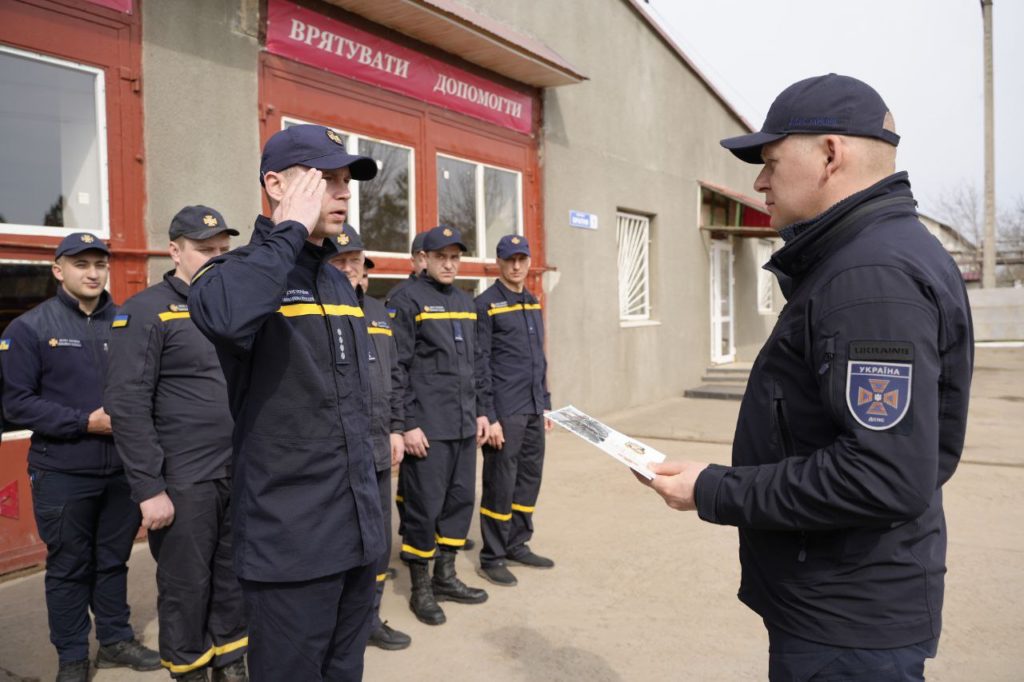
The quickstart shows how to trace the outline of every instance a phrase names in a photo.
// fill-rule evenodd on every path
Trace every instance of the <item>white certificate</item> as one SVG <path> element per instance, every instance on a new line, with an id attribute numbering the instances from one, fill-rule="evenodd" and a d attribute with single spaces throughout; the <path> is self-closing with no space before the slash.
<path id="1" fill-rule="evenodd" d="M 618 460 L 649 480 L 653 480 L 654 474 L 646 467 L 650 463 L 662 463 L 665 459 L 665 455 L 654 449 L 613 429 L 570 405 L 545 414 L 552 421 L 598 447 L 612 457 Z"/>

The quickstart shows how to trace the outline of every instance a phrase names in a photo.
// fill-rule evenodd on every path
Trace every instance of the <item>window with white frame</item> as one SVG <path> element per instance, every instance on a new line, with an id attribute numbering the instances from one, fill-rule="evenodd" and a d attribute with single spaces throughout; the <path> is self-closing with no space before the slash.
<path id="1" fill-rule="evenodd" d="M 619 319 L 624 322 L 646 320 L 650 319 L 651 306 L 650 301 L 650 273 L 649 264 L 650 218 L 646 216 L 621 212 L 617 214 L 618 270 Z"/>
<path id="2" fill-rule="evenodd" d="M 109 237 L 104 73 L 100 69 L 0 45 L 0 141 L 0 167 L 5 169 L 0 185 L 0 233 L 31 235 L 62 236 L 81 230 L 93 232 L 103 238 Z"/>
<path id="3" fill-rule="evenodd" d="M 495 247 L 502 236 L 523 233 L 522 216 L 522 173 L 439 154 L 437 158 L 438 222 L 458 228 L 467 247 L 469 257 L 493 259 Z"/>
<path id="4" fill-rule="evenodd" d="M 368 251 L 384 253 L 407 254 L 416 231 L 415 224 L 415 199 L 414 152 L 412 148 L 355 134 L 339 131 L 343 138 L 346 152 L 374 158 L 378 167 L 378 175 L 369 182 L 369 191 L 362 192 L 360 181 L 351 181 L 348 221 L 360 235 Z M 282 118 L 282 128 L 307 122 L 290 118 Z"/>
<path id="5" fill-rule="evenodd" d="M 774 314 L 774 283 L 772 274 L 760 267 L 769 261 L 774 250 L 774 246 L 771 240 L 760 239 L 757 243 L 756 250 L 756 257 L 759 268 L 757 279 L 757 298 L 758 312 L 762 314 Z"/>

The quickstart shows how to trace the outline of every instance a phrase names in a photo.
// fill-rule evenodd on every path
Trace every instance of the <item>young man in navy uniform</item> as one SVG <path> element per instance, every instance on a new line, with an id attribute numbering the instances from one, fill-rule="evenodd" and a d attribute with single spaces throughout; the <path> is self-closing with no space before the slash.
<path id="1" fill-rule="evenodd" d="M 113 424 L 117 450 L 124 465 L 134 501 L 139 504 L 152 555 L 157 562 L 158 611 L 161 661 L 173 677 L 183 680 L 207 680 L 210 668 L 215 682 L 243 682 L 247 679 L 244 658 L 247 642 L 242 595 L 231 562 L 230 481 L 232 423 L 225 380 L 214 347 L 191 322 L 187 301 L 191 277 L 210 259 L 230 250 L 229 237 L 239 235 L 214 208 L 188 205 L 171 220 L 169 254 L 175 266 L 161 281 L 126 301 L 113 323 L 105 403 Z"/>
<path id="2" fill-rule="evenodd" d="M 531 263 L 529 244 L 524 236 L 508 235 L 500 239 L 496 248 L 499 276 L 495 283 L 476 298 L 478 358 L 477 372 L 481 386 L 481 400 L 490 422 L 488 438 L 482 449 L 484 458 L 480 518 L 483 546 L 480 555 L 480 575 L 497 585 L 512 586 L 517 582 L 506 562 L 539 568 L 552 568 L 555 562 L 531 551 L 527 544 L 533 533 L 533 515 L 540 488 L 545 448 L 545 431 L 554 425 L 542 416 L 551 406 L 546 379 L 547 364 L 544 349 L 543 317 L 540 302 L 524 287 Z"/>
<path id="3" fill-rule="evenodd" d="M 354 287 L 362 309 L 370 338 L 368 361 L 370 372 L 371 424 L 378 488 L 386 535 L 386 547 L 377 564 L 373 620 L 369 644 L 385 650 L 399 650 L 407 648 L 411 643 L 410 637 L 381 621 L 379 614 L 391 553 L 391 468 L 400 464 L 404 455 L 402 397 L 395 387 L 398 383 L 397 351 L 391 327 L 391 320 L 383 303 L 366 294 L 366 273 L 373 264 L 365 255 L 361 236 L 347 223 L 339 239 L 338 255 L 331 259 L 332 264 L 345 274 Z"/>
<path id="4" fill-rule="evenodd" d="M 40 537 L 47 545 L 45 588 L 51 640 L 59 653 L 59 682 L 85 681 L 89 675 L 90 607 L 93 613 L 100 647 L 96 663 L 98 667 L 130 667 L 136 670 L 159 670 L 159 655 L 135 641 L 126 594 L 127 562 L 140 521 L 139 510 L 130 497 L 129 488 L 111 436 L 110 419 L 102 405 L 111 326 L 115 316 L 115 306 L 106 290 L 110 252 L 102 240 L 84 231 L 66 236 L 57 247 L 53 272 L 60 285 L 55 296 L 11 322 L 0 341 L 0 362 L 4 379 L 2 402 L 5 419 L 33 431 L 28 460 L 34 512 Z"/>
<path id="5" fill-rule="evenodd" d="M 473 604 L 486 602 L 487 592 L 466 586 L 455 574 L 456 551 L 465 545 L 474 506 L 476 447 L 486 439 L 489 424 L 477 398 L 475 319 L 476 314 L 471 297 L 454 284 L 465 247 L 457 229 L 439 225 L 425 234 L 424 247 L 426 254 L 426 270 L 389 301 L 396 313 L 394 324 L 404 410 L 404 436 L 406 451 L 401 470 L 404 501 L 402 559 L 409 564 L 413 583 L 410 607 L 421 622 L 434 625 L 444 623 L 447 618 L 437 602 L 447 600 Z M 429 560 L 436 560 L 433 580 L 429 574 Z"/>
<path id="6" fill-rule="evenodd" d="M 370 424 L 368 334 L 353 286 L 328 261 L 336 255 L 348 208 L 350 179 L 368 181 L 377 175 L 375 160 L 347 154 L 340 134 L 318 125 L 296 125 L 275 133 L 264 145 L 260 174 L 273 217 L 258 216 L 250 244 L 209 261 L 193 278 L 188 301 L 190 317 L 215 346 L 224 371 L 234 420 L 232 490 L 234 565 L 244 593 L 249 634 L 248 670 L 253 682 L 289 680 L 358 680 L 362 677 L 364 653 L 371 625 L 376 564 L 385 548 L 384 526 L 378 498 Z"/>
<path id="7" fill-rule="evenodd" d="M 831 74 L 796 82 L 777 97 L 760 132 L 721 141 L 740 160 L 764 165 L 753 186 L 765 195 L 773 226 L 786 242 L 766 267 L 776 274 L 788 303 L 753 366 L 738 418 L 731 467 L 672 461 L 652 467 L 657 475 L 650 485 L 676 510 L 697 510 L 702 520 L 739 527 L 742 576 L 739 597 L 763 618 L 770 638 L 769 675 L 771 680 L 820 679 L 923 680 L 925 659 L 935 655 L 940 632 L 946 538 L 941 488 L 955 471 L 963 447 L 973 361 L 971 314 L 962 276 L 953 260 L 919 221 L 906 172 L 895 172 L 897 136 L 891 114 L 876 91 L 857 79 Z"/>

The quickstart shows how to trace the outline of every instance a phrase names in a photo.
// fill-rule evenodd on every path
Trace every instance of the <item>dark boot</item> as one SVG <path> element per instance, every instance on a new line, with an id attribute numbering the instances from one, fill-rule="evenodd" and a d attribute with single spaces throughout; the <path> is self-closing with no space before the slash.
<path id="1" fill-rule="evenodd" d="M 409 563 L 412 581 L 412 590 L 410 598 L 410 608 L 419 620 L 425 624 L 434 625 L 443 624 L 446 620 L 444 612 L 438 605 L 433 592 L 429 572 L 429 565 L 425 562 L 415 561 Z"/>
<path id="2" fill-rule="evenodd" d="M 225 666 L 212 668 L 212 682 L 248 682 L 249 678 L 248 676 L 244 658 L 240 658 Z"/>
<path id="3" fill-rule="evenodd" d="M 372 632 L 368 641 L 368 645 L 377 647 L 386 650 L 401 650 L 409 647 L 411 643 L 411 638 L 406 634 L 391 628 L 385 620 Z"/>
<path id="4" fill-rule="evenodd" d="M 457 577 L 454 564 L 456 552 L 440 551 L 435 560 L 435 567 L 432 585 L 435 598 L 440 601 L 448 600 L 468 604 L 477 604 L 485 602 L 489 596 L 484 590 L 469 587 Z"/>
<path id="5" fill-rule="evenodd" d="M 89 661 L 86 659 L 77 661 L 65 662 L 60 664 L 56 682 L 88 682 L 90 668 Z"/>
<path id="6" fill-rule="evenodd" d="M 172 674 L 172 679 L 176 682 L 209 682 L 208 669 L 207 667 L 202 667 L 182 674 Z"/>
<path id="7" fill-rule="evenodd" d="M 157 652 L 147 648 L 135 639 L 129 639 L 109 645 L 99 647 L 96 660 L 96 668 L 128 667 L 136 671 L 149 671 L 161 669 L 160 657 Z"/>

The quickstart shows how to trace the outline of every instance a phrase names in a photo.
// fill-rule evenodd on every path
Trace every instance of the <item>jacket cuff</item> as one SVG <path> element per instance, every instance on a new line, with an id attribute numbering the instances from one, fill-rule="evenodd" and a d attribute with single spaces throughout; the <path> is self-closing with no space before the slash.
<path id="1" fill-rule="evenodd" d="M 87 411 L 83 411 L 79 413 L 78 426 L 79 434 L 84 435 L 88 434 L 88 429 L 89 417 L 91 412 Z"/>
<path id="2" fill-rule="evenodd" d="M 710 523 L 722 524 L 718 514 L 717 504 L 718 494 L 722 480 L 729 473 L 729 467 L 711 464 L 700 473 L 695 483 L 694 490 L 694 499 L 699 518 Z"/>
<path id="3" fill-rule="evenodd" d="M 131 498 L 135 503 L 140 503 L 158 495 L 166 490 L 166 484 L 163 478 L 161 477 L 148 482 L 143 485 L 134 485 L 131 489 Z"/>

